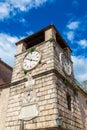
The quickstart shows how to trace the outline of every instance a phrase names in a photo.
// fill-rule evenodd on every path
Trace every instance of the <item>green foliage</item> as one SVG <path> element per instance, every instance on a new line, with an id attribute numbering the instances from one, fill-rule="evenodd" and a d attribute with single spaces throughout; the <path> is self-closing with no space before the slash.
<path id="1" fill-rule="evenodd" d="M 50 42 L 54 42 L 55 40 L 53 37 L 49 39 Z"/>
<path id="2" fill-rule="evenodd" d="M 26 75 L 28 71 L 27 70 L 23 70 L 25 75 Z"/>
<path id="3" fill-rule="evenodd" d="M 67 126 L 64 122 L 63 124 L 63 128 L 66 129 L 67 129 Z"/>
<path id="4" fill-rule="evenodd" d="M 40 59 L 39 64 L 41 64 L 41 60 Z"/>
<path id="5" fill-rule="evenodd" d="M 31 47 L 33 48 L 29 48 L 29 52 L 31 52 L 35 51 L 36 47 Z"/>
<path id="6" fill-rule="evenodd" d="M 63 82 L 66 86 L 67 84 L 67 80 L 65 79 L 63 79 Z"/>

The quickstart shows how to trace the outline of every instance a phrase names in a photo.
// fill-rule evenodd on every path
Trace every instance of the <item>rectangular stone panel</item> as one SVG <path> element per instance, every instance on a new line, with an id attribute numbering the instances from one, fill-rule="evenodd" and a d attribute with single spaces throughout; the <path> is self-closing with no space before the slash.
<path id="1" fill-rule="evenodd" d="M 19 118 L 23 120 L 29 120 L 38 116 L 38 112 L 37 108 L 35 104 L 27 106 L 23 106 L 21 110 L 20 117 Z"/>

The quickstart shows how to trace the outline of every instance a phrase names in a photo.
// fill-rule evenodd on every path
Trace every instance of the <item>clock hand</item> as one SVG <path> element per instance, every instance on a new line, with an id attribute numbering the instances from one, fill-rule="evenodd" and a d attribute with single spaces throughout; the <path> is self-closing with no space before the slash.
<path id="1" fill-rule="evenodd" d="M 39 60 L 33 60 L 32 58 L 32 61 L 36 61 L 37 62 Z"/>
<path id="2" fill-rule="evenodd" d="M 35 60 L 27 58 L 26 59 L 28 60 L 33 61 L 37 61 L 39 60 Z"/>

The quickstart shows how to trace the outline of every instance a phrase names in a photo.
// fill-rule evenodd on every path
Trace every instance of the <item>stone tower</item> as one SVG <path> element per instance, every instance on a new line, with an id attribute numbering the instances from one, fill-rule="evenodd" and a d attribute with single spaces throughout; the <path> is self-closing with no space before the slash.
<path id="1" fill-rule="evenodd" d="M 53 130 L 83 130 L 82 125 L 81 117 L 81 113 L 79 107 L 77 95 L 74 85 L 73 81 L 74 79 L 72 63 L 70 55 L 71 54 L 71 50 L 70 48 L 58 32 L 54 25 L 51 25 L 30 36 L 16 43 L 17 47 L 17 51 L 16 52 L 12 78 L 10 90 L 7 113 L 6 122 L 6 130 L 34 130 L 32 129 L 39 130 L 46 129 Z"/>

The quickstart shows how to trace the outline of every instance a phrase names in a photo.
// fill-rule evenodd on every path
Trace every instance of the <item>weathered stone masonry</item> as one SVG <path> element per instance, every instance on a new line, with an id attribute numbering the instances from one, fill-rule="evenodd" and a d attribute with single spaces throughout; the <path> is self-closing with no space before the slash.
<path id="1" fill-rule="evenodd" d="M 34 104 L 37 108 L 38 113 L 36 117 L 29 119 L 24 120 L 24 130 L 31 130 L 35 129 L 40 130 L 44 129 L 45 130 L 49 129 L 50 130 L 84 130 L 83 125 L 80 106 L 79 107 L 79 102 L 78 97 L 75 93 L 75 89 L 73 85 L 73 81 L 74 77 L 73 72 L 73 65 L 72 68 L 72 72 L 70 76 L 69 76 L 63 71 L 62 66 L 60 63 L 59 54 L 64 52 L 64 48 L 61 48 L 60 44 L 58 40 L 56 42 L 56 32 L 57 34 L 55 27 L 51 25 L 39 33 L 39 35 L 43 33 L 45 38 L 44 41 L 40 43 L 35 45 L 35 50 L 39 51 L 41 54 L 41 60 L 39 64 L 33 69 L 28 71 L 27 74 L 30 74 L 35 82 L 32 86 L 31 94 L 30 92 L 29 94 L 26 90 L 25 84 L 27 80 L 26 79 L 26 75 L 24 72 L 22 65 L 25 56 L 29 51 L 29 49 L 26 49 L 25 46 L 26 45 L 23 40 L 18 43 L 17 46 L 17 51 L 15 56 L 15 60 L 12 78 L 11 84 L 9 84 L 10 88 L 9 91 L 9 95 L 7 99 L 7 104 L 9 105 L 5 107 L 7 111 L 5 111 L 6 113 L 5 122 L 2 130 L 20 130 L 21 122 L 20 118 L 22 107 L 23 109 L 25 100 L 26 97 L 28 101 L 29 100 L 28 104 L 24 106 L 34 106 Z M 57 120 L 60 115 L 62 116 L 62 126 L 58 127 Z M 70 95 L 71 103 L 71 107 L 69 111 L 67 100 L 67 95 Z M 60 38 L 61 44 L 65 44 L 61 46 L 63 47 L 66 46 L 66 44 Z M 31 111 L 31 115 L 35 112 Z M 53 36 L 55 40 L 49 39 L 52 38 L 53 38 Z M 71 57 L 70 61 L 72 65 Z M 33 35 L 31 38 L 34 37 Z"/>

